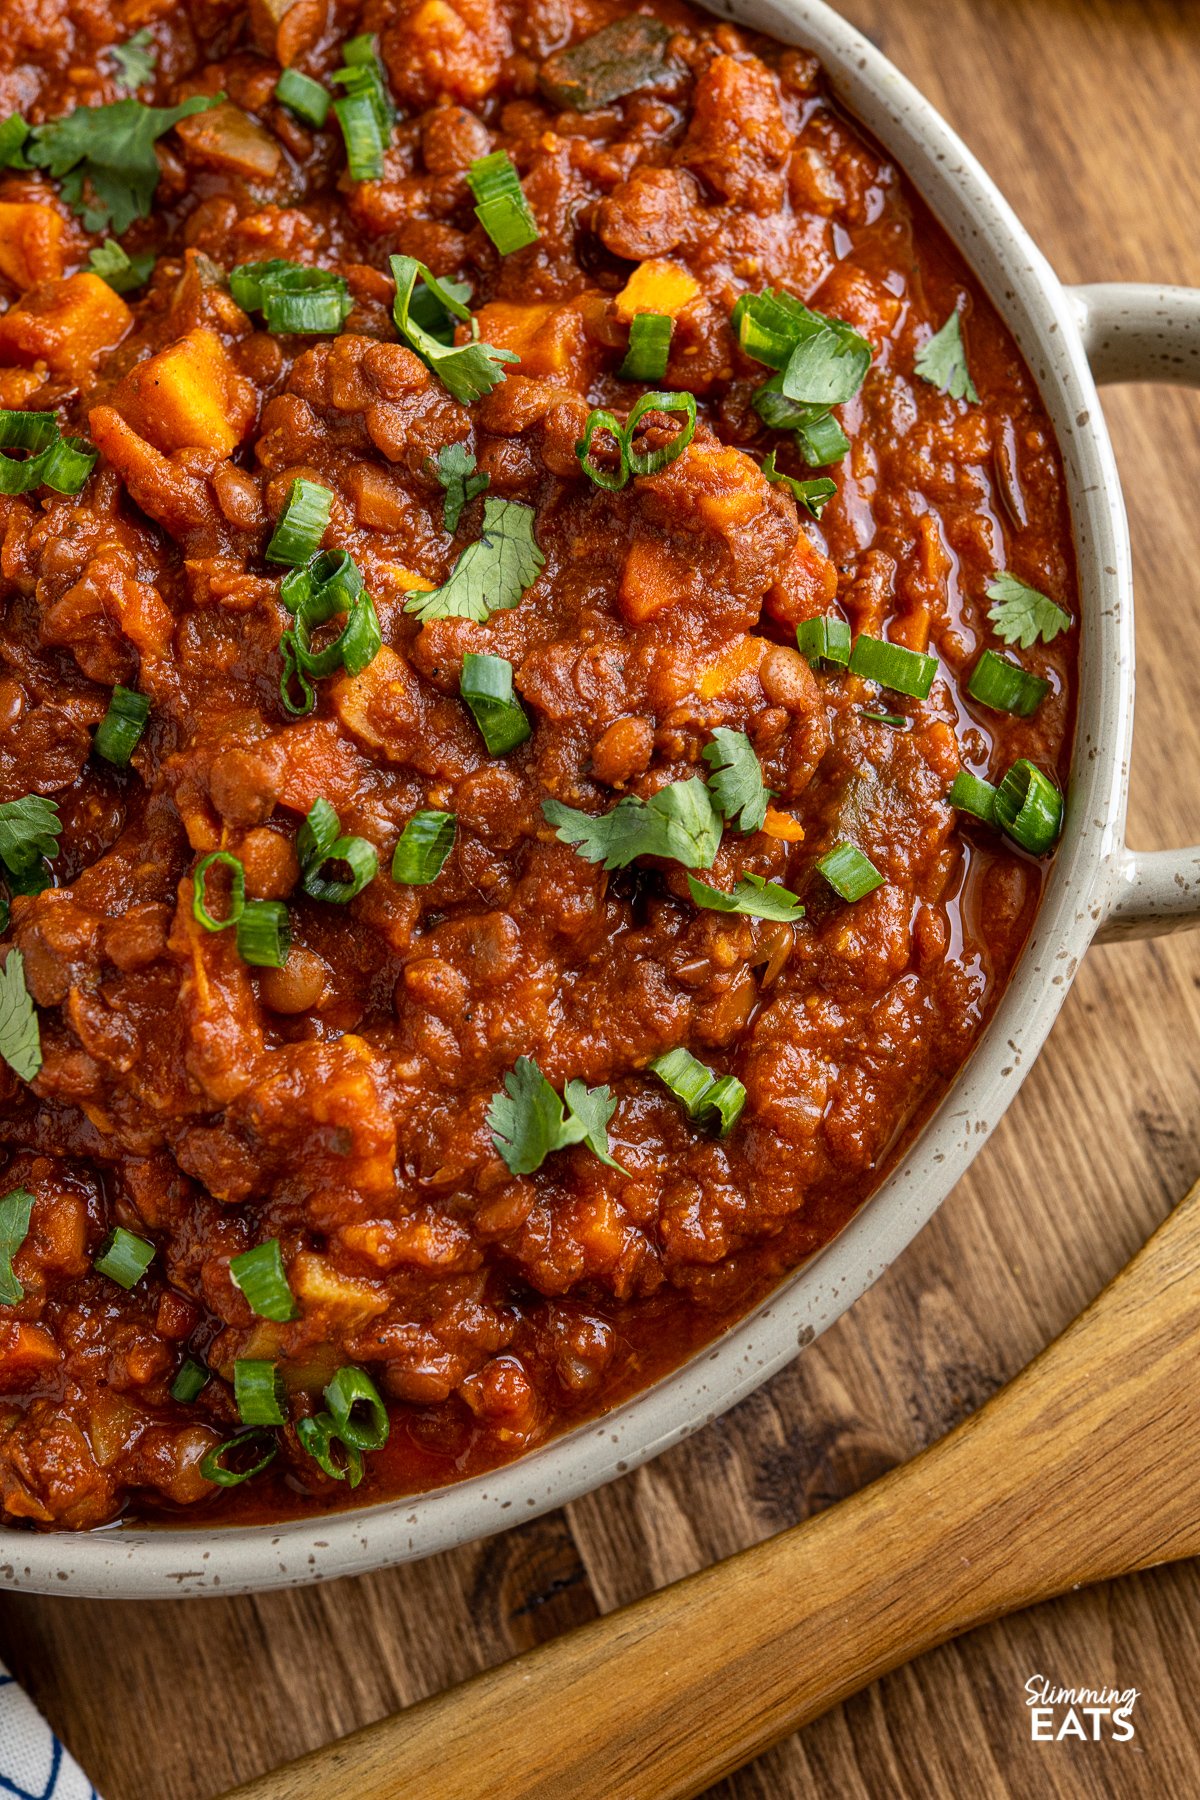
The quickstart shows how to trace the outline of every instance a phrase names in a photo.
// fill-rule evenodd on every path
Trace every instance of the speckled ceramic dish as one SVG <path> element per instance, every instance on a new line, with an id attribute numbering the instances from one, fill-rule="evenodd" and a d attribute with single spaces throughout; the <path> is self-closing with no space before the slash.
<path id="1" fill-rule="evenodd" d="M 1117 474 L 1097 395 L 1097 382 L 1137 379 L 1200 383 L 1200 293 L 1123 285 L 1064 290 L 993 184 L 927 101 L 866 41 L 820 0 L 741 0 L 713 10 L 818 52 L 841 99 L 887 148 L 944 223 L 985 284 L 1035 375 L 1059 439 L 1071 495 L 1083 616 L 1078 725 L 1066 828 L 1028 948 L 976 1051 L 906 1158 L 841 1235 L 734 1328 L 685 1366 L 625 1405 L 505 1468 L 411 1500 L 272 1527 L 118 1528 L 85 1536 L 0 1530 L 0 1583 L 29 1590 L 127 1598 L 264 1589 L 353 1574 L 433 1553 L 506 1527 L 576 1497 L 658 1454 L 737 1402 L 789 1361 L 863 1292 L 927 1221 L 987 1139 L 1052 1026 L 1083 953 L 1095 939 L 1150 934 L 1200 922 L 1200 849 L 1135 855 L 1122 843 L 1134 693 L 1132 585 L 1127 527 Z"/>

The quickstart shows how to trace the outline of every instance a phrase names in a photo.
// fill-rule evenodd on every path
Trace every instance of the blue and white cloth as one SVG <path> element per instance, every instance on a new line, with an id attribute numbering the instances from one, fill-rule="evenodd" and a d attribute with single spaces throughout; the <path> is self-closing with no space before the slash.
<path id="1" fill-rule="evenodd" d="M 0 1664 L 0 1800 L 100 1800 L 95 1789 L 19 1685 Z"/>

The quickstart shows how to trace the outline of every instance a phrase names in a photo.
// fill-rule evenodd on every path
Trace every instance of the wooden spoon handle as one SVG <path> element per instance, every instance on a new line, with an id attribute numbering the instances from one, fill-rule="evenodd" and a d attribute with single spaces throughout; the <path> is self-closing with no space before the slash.
<path id="1" fill-rule="evenodd" d="M 1200 1383 L 1200 1185 L 1092 1306 L 1021 1375 L 945 1439 L 853 1497 L 776 1537 L 236 1790 L 239 1800 L 496 1800 L 679 1800 L 693 1795 L 878 1676 L 967 1628 L 1070 1588 L 1200 1550 Z"/>

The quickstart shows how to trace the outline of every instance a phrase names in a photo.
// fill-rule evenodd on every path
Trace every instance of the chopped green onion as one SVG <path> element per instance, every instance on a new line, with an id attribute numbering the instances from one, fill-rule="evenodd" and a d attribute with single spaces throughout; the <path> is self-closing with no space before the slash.
<path id="1" fill-rule="evenodd" d="M 849 662 L 850 671 L 889 689 L 919 699 L 927 697 L 937 671 L 937 658 L 931 655 L 915 652 L 903 646 L 861 633 L 854 643 Z"/>
<path id="2" fill-rule="evenodd" d="M 215 1447 L 202 1458 L 198 1469 L 202 1478 L 222 1487 L 233 1487 L 261 1473 L 274 1459 L 278 1452 L 278 1443 L 271 1431 L 254 1429 L 239 1434 Z M 258 1461 L 241 1470 L 228 1468 L 225 1461 L 227 1456 L 263 1447 L 263 1453 Z"/>
<path id="3" fill-rule="evenodd" d="M 97 459 L 97 452 L 80 437 L 62 437 L 56 417 L 52 413 L 0 409 L 0 450 L 24 449 L 31 453 L 25 461 L 18 461 L 8 455 L 0 455 L 0 494 L 11 495 L 28 492 L 42 484 L 62 494 L 74 495 L 80 492 Z"/>
<path id="4" fill-rule="evenodd" d="M 628 448 L 624 430 L 611 412 L 601 409 L 594 409 L 586 420 L 583 437 L 575 443 L 575 453 L 585 474 L 599 487 L 607 491 L 618 491 L 627 484 L 630 475 Z M 597 431 L 607 432 L 613 440 L 618 456 L 618 468 L 614 472 L 591 460 L 592 441 Z"/>
<path id="5" fill-rule="evenodd" d="M 287 1396 L 277 1365 L 266 1359 L 236 1359 L 234 1365 L 234 1396 L 240 1418 L 244 1424 L 255 1426 L 281 1426 L 287 1423 Z"/>
<path id="6" fill-rule="evenodd" d="M 373 600 L 364 587 L 361 573 L 345 551 L 324 552 L 303 568 L 294 570 L 282 582 L 280 598 L 295 615 L 295 626 L 281 639 L 281 649 L 289 650 L 296 669 L 306 677 L 324 677 L 343 667 L 348 675 L 358 675 L 373 661 L 383 643 Z M 311 632 L 342 612 L 347 614 L 347 622 L 336 638 L 320 650 L 312 649 Z"/>
<path id="7" fill-rule="evenodd" d="M 363 1450 L 374 1450 L 382 1447 L 388 1439 L 391 1424 L 387 1409 L 374 1383 L 364 1370 L 354 1365 L 347 1365 L 340 1369 L 323 1392 L 339 1436 L 345 1444 Z"/>
<path id="8" fill-rule="evenodd" d="M 638 381 L 659 381 L 666 376 L 674 322 L 671 316 L 647 311 L 636 313 L 631 323 L 627 352 L 618 372 L 619 378 Z"/>
<path id="9" fill-rule="evenodd" d="M 845 666 L 849 663 L 851 652 L 851 635 L 849 623 L 838 617 L 825 615 L 803 621 L 797 626 L 796 635 L 798 648 L 815 670 L 821 661 Z"/>
<path id="10" fill-rule="evenodd" d="M 192 1357 L 187 1357 L 181 1366 L 171 1386 L 170 1392 L 173 1399 L 182 1404 L 192 1404 L 210 1379 L 210 1371 L 204 1364 Z"/>
<path id="11" fill-rule="evenodd" d="M 288 713 L 297 717 L 305 716 L 314 710 L 316 697 L 314 688 L 296 662 L 294 635 L 288 631 L 281 639 L 280 650 L 283 666 L 283 672 L 280 679 L 280 696 L 282 704 Z M 294 700 L 292 696 L 293 682 L 299 693 L 299 700 Z"/>
<path id="12" fill-rule="evenodd" d="M 762 465 L 762 472 L 771 482 L 786 486 L 791 492 L 797 503 L 815 519 L 819 520 L 825 505 L 837 492 L 837 485 L 831 478 L 825 477 L 808 480 L 800 480 L 776 469 L 776 454 L 773 449 Z"/>
<path id="13" fill-rule="evenodd" d="M 395 850 L 391 868 L 392 879 L 409 886 L 430 884 L 440 872 L 454 844 L 456 831 L 455 815 L 440 811 L 426 810 L 415 813 L 406 825 Z"/>
<path id="14" fill-rule="evenodd" d="M 660 391 L 643 395 L 629 414 L 625 429 L 629 468 L 633 475 L 651 475 L 659 472 L 680 456 L 694 438 L 697 417 L 695 397 L 689 392 Z M 634 449 L 634 434 L 646 415 L 654 411 L 685 414 L 685 422 L 677 434 L 661 449 L 639 452 Z"/>
<path id="15" fill-rule="evenodd" d="M 283 70 L 275 89 L 275 97 L 304 123 L 318 130 L 325 124 L 332 98 L 321 83 L 292 68 Z"/>
<path id="16" fill-rule="evenodd" d="M 254 900 L 246 903 L 236 922 L 236 947 L 241 960 L 252 966 L 282 968 L 286 965 L 291 945 L 291 924 L 286 906 L 282 902 L 271 900 Z"/>
<path id="17" fill-rule="evenodd" d="M 523 191 L 518 173 L 507 150 L 500 150 L 471 162 L 465 178 L 476 200 L 475 213 L 480 223 L 501 255 L 506 255 L 536 242 L 540 235 L 539 227 Z"/>
<path id="18" fill-rule="evenodd" d="M 24 1288 L 13 1268 L 13 1258 L 21 1248 L 28 1236 L 35 1196 L 25 1188 L 16 1188 L 0 1199 L 0 1305 L 11 1306 L 18 1304 L 24 1297 Z"/>
<path id="19" fill-rule="evenodd" d="M 1064 808 L 1063 795 L 1044 773 L 1026 759 L 1014 763 L 1002 779 L 996 791 L 994 806 L 995 819 L 1007 835 L 1033 855 L 1043 855 L 1053 847 L 1062 830 Z"/>
<path id="20" fill-rule="evenodd" d="M 245 907 L 245 875 L 242 863 L 229 852 L 218 851 L 207 854 L 197 866 L 193 874 L 193 916 L 207 931 L 216 932 L 238 924 Z M 217 919 L 210 912 L 207 905 L 206 884 L 208 872 L 216 864 L 230 869 L 230 882 L 229 911 L 225 918 Z"/>
<path id="21" fill-rule="evenodd" d="M 879 723 L 895 729 L 903 729 L 907 727 L 909 720 L 903 715 L 881 710 L 874 710 L 866 708 L 859 708 L 859 713 L 862 718 L 869 721 Z"/>
<path id="22" fill-rule="evenodd" d="M 343 46 L 344 64 L 331 78 L 345 89 L 344 97 L 335 100 L 333 105 L 345 142 L 349 172 L 355 181 L 379 180 L 384 174 L 384 156 L 389 143 L 395 116 L 374 38 L 365 35 L 349 41 Z"/>
<path id="23" fill-rule="evenodd" d="M 460 693 L 472 712 L 489 752 L 493 755 L 505 754 L 529 738 L 532 728 L 520 701 L 514 697 L 512 662 L 494 655 L 465 652 L 460 682 Z"/>
<path id="24" fill-rule="evenodd" d="M 347 1480 L 351 1489 L 357 1488 L 364 1476 L 363 1453 L 357 1445 L 346 1443 L 338 1434 L 336 1423 L 331 1414 L 321 1413 L 297 1420 L 296 1433 L 303 1447 L 313 1458 L 326 1475 L 338 1481 Z M 340 1447 L 344 1460 L 340 1465 L 333 1460 L 333 1445 Z"/>
<path id="25" fill-rule="evenodd" d="M 346 282 L 336 272 L 276 259 L 269 261 L 244 264 L 235 267 L 230 276 L 230 294 L 244 311 L 260 311 L 269 331 L 290 334 L 339 333 L 353 306 Z"/>
<path id="26" fill-rule="evenodd" d="M 827 467 L 843 459 L 849 451 L 850 443 L 839 423 L 827 409 L 813 409 L 811 416 L 798 422 L 794 428 L 797 447 L 807 465 L 814 468 Z"/>
<path id="27" fill-rule="evenodd" d="M 346 904 L 360 893 L 375 877 L 378 871 L 378 856 L 375 847 L 362 837 L 340 835 L 340 824 L 337 813 L 328 801 L 318 797 L 300 828 L 296 844 L 304 890 L 312 899 L 337 904 Z M 349 866 L 352 879 L 348 882 L 328 879 L 321 873 L 327 862 L 342 862 Z"/>
<path id="28" fill-rule="evenodd" d="M 254 1315 L 277 1322 L 286 1322 L 299 1317 L 299 1311 L 284 1268 L 279 1238 L 271 1238 L 232 1258 L 229 1265 L 231 1278 L 243 1294 Z"/>
<path id="29" fill-rule="evenodd" d="M 115 1227 L 107 1234 L 93 1263 L 93 1268 L 127 1290 L 131 1290 L 141 1279 L 149 1267 L 155 1255 L 155 1245 L 120 1227 Z"/>
<path id="30" fill-rule="evenodd" d="M 298 616 L 303 611 L 308 615 L 310 626 L 317 626 L 340 612 L 348 612 L 365 586 L 361 571 L 345 549 L 322 552 L 303 567 L 293 569 L 281 582 L 280 598 L 287 610 Z"/>
<path id="31" fill-rule="evenodd" d="M 701 1124 L 714 1122 L 710 1115 L 715 1115 L 719 1137 L 729 1136 L 746 1103 L 746 1091 L 742 1083 L 732 1076 L 718 1077 L 683 1047 L 678 1047 L 653 1059 L 648 1066 L 683 1104 L 689 1118 Z"/>
<path id="32" fill-rule="evenodd" d="M 92 747 L 100 757 L 117 766 L 126 766 L 144 731 L 150 712 L 150 701 L 144 696 L 119 685 L 113 689 L 107 711 L 95 734 Z"/>
<path id="33" fill-rule="evenodd" d="M 966 770 L 961 770 L 956 776 L 948 794 L 948 802 L 957 809 L 967 813 L 989 824 L 995 824 L 996 787 Z"/>
<path id="34" fill-rule="evenodd" d="M 277 523 L 265 553 L 265 560 L 295 566 L 307 562 L 317 551 L 330 519 L 333 502 L 333 493 L 324 486 L 299 478 L 293 481 L 284 510 Z"/>
<path id="35" fill-rule="evenodd" d="M 982 654 L 973 671 L 967 686 L 968 696 L 991 709 L 1019 717 L 1027 717 L 1034 713 L 1051 688 L 1048 681 L 1027 671 L 1014 661 L 988 648 Z"/>
<path id="36" fill-rule="evenodd" d="M 850 842 L 842 842 L 824 855 L 814 866 L 843 901 L 854 903 L 884 884 L 885 878 L 865 854 Z"/>

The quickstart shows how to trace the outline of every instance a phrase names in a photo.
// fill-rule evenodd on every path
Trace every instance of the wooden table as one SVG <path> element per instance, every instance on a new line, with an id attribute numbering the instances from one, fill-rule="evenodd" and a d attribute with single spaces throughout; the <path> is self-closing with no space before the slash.
<path id="1" fill-rule="evenodd" d="M 1089 955 L 1047 1049 L 974 1169 L 897 1267 L 797 1363 L 735 1412 L 648 1468 L 571 1507 L 486 1544 L 367 1579 L 267 1598 L 138 1606 L 36 1598 L 0 1598 L 0 1654 L 29 1687 L 108 1800 L 197 1800 L 770 1533 L 847 1493 L 940 1435 L 1036 1353 L 1132 1253 L 1200 1170 L 1200 939 L 1101 949 Z M 1195 1791 L 1200 1755 L 1200 1570 L 1190 1563 L 1073 1596 L 949 1646 L 883 1681 L 719 1788 L 708 1800 L 915 1795 L 1118 1796 Z M 981 156 L 1065 279 L 1165 279 L 1200 284 L 1195 108 L 1200 82 L 1200 11 L 1183 0 L 843 0 L 844 10 L 911 74 Z M 1133 783 L 1133 841 L 1153 845 L 1200 840 L 1200 588 L 1195 524 L 1200 463 L 1200 404 L 1193 395 L 1139 389 L 1106 398 L 1133 525 L 1139 595 L 1141 716 Z M 1138 1687 L 1134 1744 L 1031 1743 L 1023 1683 L 1038 1672 L 1063 1685 Z"/>

